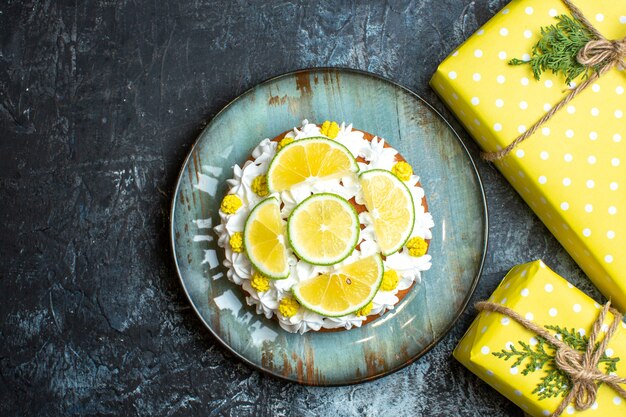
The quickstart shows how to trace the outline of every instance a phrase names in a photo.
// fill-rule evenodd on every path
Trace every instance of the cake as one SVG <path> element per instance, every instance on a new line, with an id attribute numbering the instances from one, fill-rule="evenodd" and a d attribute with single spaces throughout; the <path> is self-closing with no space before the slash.
<path id="1" fill-rule="evenodd" d="M 223 265 L 227 268 L 227 278 L 243 289 L 248 305 L 269 319 L 275 317 L 283 329 L 290 332 L 345 330 L 361 326 L 393 309 L 413 285 L 421 281 L 422 272 L 431 268 L 431 256 L 427 253 L 434 225 L 419 179 L 408 162 L 383 139 L 345 124 L 327 121 L 319 126 L 304 120 L 301 126 L 270 139 L 261 140 L 244 163 L 233 167 L 234 177 L 227 180 L 228 190 L 219 208 L 220 222 L 214 229 L 224 253 Z"/>

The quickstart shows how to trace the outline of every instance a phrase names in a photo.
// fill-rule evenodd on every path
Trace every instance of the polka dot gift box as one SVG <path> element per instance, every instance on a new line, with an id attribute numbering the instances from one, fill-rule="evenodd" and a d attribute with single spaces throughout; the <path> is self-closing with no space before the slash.
<path id="1" fill-rule="evenodd" d="M 537 335 L 505 315 L 495 312 L 482 311 L 476 318 L 453 352 L 455 358 L 482 379 L 532 416 L 549 416 L 556 410 L 569 390 L 569 380 L 561 376 L 555 369 L 554 360 L 555 350 Z M 488 301 L 508 307 L 523 317 L 541 326 L 549 326 L 549 332 L 559 339 L 577 346 L 588 338 L 602 307 L 550 269 L 541 260 L 517 266 L 510 270 Z M 578 412 L 573 404 L 566 404 L 561 416 L 573 415 L 610 417 L 626 416 L 626 401 L 606 384 L 600 384 L 594 403 L 586 410 Z M 626 323 L 618 322 L 616 331 L 609 340 L 597 368 L 604 372 L 626 378 Z M 608 312 L 598 334 L 598 341 L 602 340 L 615 316 Z"/>
<path id="2" fill-rule="evenodd" d="M 626 70 L 614 67 L 577 95 L 534 133 L 504 157 L 494 163 L 601 291 L 622 311 L 626 310 Z M 541 38 L 541 28 L 557 24 L 556 16 L 572 15 L 561 0 L 517 0 L 510 3 L 471 37 L 440 65 L 431 81 L 432 86 L 452 110 L 483 150 L 494 151 L 506 148 L 517 137 L 528 129 L 584 79 L 579 76 L 568 86 L 564 76 L 547 71 L 542 73 L 539 81 L 535 79 L 530 65 L 509 65 L 511 59 L 529 60 L 534 46 Z M 626 0 L 571 0 L 606 39 L 623 39 L 626 35 Z"/>

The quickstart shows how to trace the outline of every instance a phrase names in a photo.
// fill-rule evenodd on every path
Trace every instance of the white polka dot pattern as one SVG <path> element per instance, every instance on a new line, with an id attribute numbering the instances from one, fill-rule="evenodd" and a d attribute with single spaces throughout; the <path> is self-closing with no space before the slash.
<path id="1" fill-rule="evenodd" d="M 626 194 L 623 183 L 626 179 L 626 108 L 624 74 L 614 68 L 571 101 L 533 135 L 503 160 L 495 164 L 602 292 L 617 305 L 626 310 L 626 256 L 619 256 L 626 245 L 626 208 Z M 548 72 L 543 74 L 540 81 L 535 80 L 528 65 L 512 66 L 507 63 L 511 58 L 530 59 L 529 53 L 539 37 L 539 28 L 554 23 L 554 17 L 566 12 L 561 0 L 519 0 L 508 5 L 505 13 L 499 13 L 482 28 L 482 35 L 471 36 L 455 55 L 443 61 L 431 84 L 448 103 L 484 150 L 503 149 L 555 105 L 568 91 L 562 77 Z M 626 37 L 626 11 L 621 2 L 600 2 L 593 0 L 577 0 L 576 4 L 608 39 L 616 39 Z M 582 82 L 578 78 L 569 88 Z"/>
<path id="2" fill-rule="evenodd" d="M 506 317 L 498 313 L 481 312 L 454 351 L 454 357 L 505 396 L 532 415 L 550 414 L 560 402 L 560 398 L 539 400 L 537 395 L 532 392 L 545 374 L 544 372 L 531 372 L 523 375 L 526 362 L 514 364 L 515 357 L 507 360 L 495 355 L 503 350 L 525 349 L 521 343 L 534 350 L 539 349 L 540 339 L 513 320 L 508 320 L 506 327 L 502 324 Z M 542 325 L 558 325 L 563 328 L 570 329 L 581 336 L 588 337 L 601 306 L 551 270 L 539 260 L 525 264 L 516 266 L 509 272 L 489 299 L 493 302 L 503 303 L 529 320 Z M 626 415 L 626 401 L 622 399 L 606 384 L 599 386 L 595 402 L 589 410 L 584 411 L 584 416 L 599 417 Z M 622 362 L 626 355 L 626 323 L 622 323 L 606 347 L 604 354 L 610 358 L 619 358 L 615 375 L 626 376 L 626 365 Z M 571 405 L 566 408 L 564 415 L 579 415 Z M 608 318 L 602 326 L 602 331 L 608 330 Z M 555 334 L 557 339 L 565 340 L 563 334 Z M 476 330 L 482 327 L 484 331 L 479 334 Z"/>

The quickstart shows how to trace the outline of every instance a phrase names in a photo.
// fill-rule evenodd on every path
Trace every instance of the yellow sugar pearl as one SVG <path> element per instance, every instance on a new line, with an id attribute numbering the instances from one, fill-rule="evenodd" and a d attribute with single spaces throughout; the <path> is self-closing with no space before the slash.
<path id="1" fill-rule="evenodd" d="M 411 165 L 404 161 L 400 161 L 395 164 L 392 168 L 392 173 L 397 176 L 400 180 L 404 181 L 408 181 L 413 173 L 413 169 L 412 169 Z"/>
<path id="2" fill-rule="evenodd" d="M 386 270 L 384 273 L 382 282 L 379 290 L 386 291 L 392 291 L 397 287 L 399 280 L 398 273 L 394 270 Z"/>
<path id="3" fill-rule="evenodd" d="M 339 126 L 335 121 L 331 122 L 327 120 L 321 125 L 320 132 L 323 135 L 327 136 L 328 138 L 335 139 L 338 134 L 340 129 Z"/>
<path id="4" fill-rule="evenodd" d="M 373 307 L 373 303 L 371 302 L 370 302 L 367 304 L 359 310 L 356 313 L 357 316 L 368 316 L 370 313 Z"/>
<path id="5" fill-rule="evenodd" d="M 251 278 L 250 283 L 251 287 L 255 289 L 255 290 L 259 292 L 263 292 L 269 290 L 270 286 L 270 282 L 269 278 L 262 274 L 257 271 L 255 271 Z"/>
<path id="6" fill-rule="evenodd" d="M 290 137 L 285 137 L 278 143 L 277 147 L 277 151 L 281 150 L 283 148 L 294 141 L 294 138 Z"/>
<path id="7" fill-rule="evenodd" d="M 427 253 L 428 246 L 427 242 L 423 238 L 419 237 L 413 237 L 407 242 L 406 246 L 411 256 L 418 257 L 422 256 Z"/>
<path id="8" fill-rule="evenodd" d="M 234 214 L 242 205 L 242 201 L 238 196 L 233 194 L 228 194 L 230 195 L 226 195 L 222 201 L 220 208 L 223 213 L 227 214 Z"/>
<path id="9" fill-rule="evenodd" d="M 281 299 L 279 305 L 279 312 L 285 317 L 291 317 L 296 314 L 298 310 L 300 305 L 296 299 L 290 297 L 286 297 Z"/>
<path id="10" fill-rule="evenodd" d="M 252 191 L 254 192 L 261 197 L 266 197 L 269 193 L 266 175 L 259 175 L 252 180 L 251 187 Z"/>
<path id="11" fill-rule="evenodd" d="M 244 247 L 243 238 L 243 233 L 241 232 L 236 232 L 231 236 L 230 241 L 230 245 L 233 251 L 238 253 L 242 252 Z"/>

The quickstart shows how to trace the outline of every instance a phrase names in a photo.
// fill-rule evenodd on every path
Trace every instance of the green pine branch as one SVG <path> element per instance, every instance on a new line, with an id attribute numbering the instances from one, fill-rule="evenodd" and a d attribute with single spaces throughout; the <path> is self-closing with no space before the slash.
<path id="1" fill-rule="evenodd" d="M 567 85 L 581 74 L 586 78 L 590 75 L 590 69 L 579 63 L 576 58 L 579 51 L 590 41 L 595 39 L 593 34 L 578 20 L 566 15 L 556 16 L 557 24 L 541 28 L 541 38 L 532 49 L 530 61 L 525 61 L 515 58 L 509 61 L 509 65 L 530 65 L 535 79 L 539 80 L 542 73 L 548 71 L 565 76 Z M 593 67 L 597 72 L 601 66 Z"/>
<path id="2" fill-rule="evenodd" d="M 572 384 L 566 373 L 558 369 L 554 358 L 555 352 L 554 347 L 544 338 L 537 336 L 537 344 L 533 346 L 527 343 L 519 341 L 520 349 L 513 345 L 498 352 L 492 352 L 493 355 L 506 361 L 513 359 L 514 361 L 511 367 L 525 366 L 521 372 L 524 376 L 543 369 L 544 373 L 539 384 L 531 393 L 537 394 L 540 400 L 553 397 L 564 396 L 570 391 Z M 569 329 L 558 326 L 546 326 L 546 328 L 560 335 L 562 341 L 574 349 L 582 353 L 586 350 L 589 343 L 589 337 L 580 335 L 574 328 Z M 603 365 L 605 373 L 615 372 L 620 358 L 607 357 L 604 353 L 598 363 Z M 600 343 L 595 343 L 597 348 Z"/>

